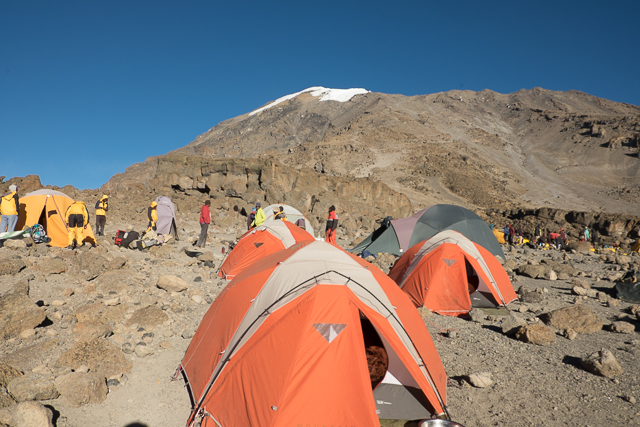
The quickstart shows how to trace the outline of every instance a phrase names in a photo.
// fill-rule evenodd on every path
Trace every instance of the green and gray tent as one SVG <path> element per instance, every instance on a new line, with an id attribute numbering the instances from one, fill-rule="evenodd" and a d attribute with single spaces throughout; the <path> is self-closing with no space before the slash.
<path id="1" fill-rule="evenodd" d="M 454 230 L 462 234 L 470 240 L 482 246 L 494 255 L 498 255 L 504 258 L 504 254 L 494 234 L 486 222 L 470 210 L 456 205 L 438 204 L 422 210 L 407 218 L 385 221 L 382 226 L 349 251 L 355 254 L 359 254 L 366 250 L 375 255 L 379 253 L 387 253 L 400 256 L 405 251 L 414 245 L 427 239 L 444 230 Z"/>

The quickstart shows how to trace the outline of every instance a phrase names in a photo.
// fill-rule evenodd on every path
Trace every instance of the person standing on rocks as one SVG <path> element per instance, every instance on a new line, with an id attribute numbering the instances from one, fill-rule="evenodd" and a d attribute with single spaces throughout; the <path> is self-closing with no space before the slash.
<path id="1" fill-rule="evenodd" d="M 84 245 L 83 241 L 84 237 L 84 229 L 86 229 L 89 224 L 89 215 L 84 202 L 80 201 L 76 201 L 67 208 L 65 215 L 65 219 L 68 229 L 68 249 L 74 249 L 74 242 L 76 248 Z"/>
<path id="2" fill-rule="evenodd" d="M 338 217 L 335 211 L 335 206 L 332 205 L 329 209 L 329 213 L 327 218 L 326 231 L 326 242 L 331 243 L 336 243 L 335 236 L 338 223 Z"/>
<path id="3" fill-rule="evenodd" d="M 2 195 L 0 201 L 0 212 L 1 216 L 0 223 L 0 232 L 13 232 L 18 219 L 19 205 L 19 198 L 17 192 L 17 186 L 13 184 L 9 186 L 9 192 Z"/>
<path id="4" fill-rule="evenodd" d="M 257 227 L 263 224 L 266 220 L 266 216 L 262 208 L 261 207 L 261 203 L 257 202 L 255 208 L 256 206 L 256 213 L 255 218 L 252 224 L 253 227 Z"/>
<path id="5" fill-rule="evenodd" d="M 102 196 L 95 206 L 96 212 L 96 227 L 98 236 L 104 236 L 104 228 L 106 224 L 106 213 L 108 210 L 108 195 L 102 195 Z"/>
<path id="6" fill-rule="evenodd" d="M 503 230 L 504 234 L 504 239 L 506 244 L 507 244 L 511 243 L 510 236 L 510 230 L 508 225 L 506 226 L 505 226 Z"/>
<path id="7" fill-rule="evenodd" d="M 211 222 L 211 218 L 210 207 L 211 203 L 210 200 L 206 200 L 201 208 L 200 217 L 201 232 L 198 240 L 196 246 L 203 248 L 206 246 L 208 228 Z"/>
<path id="8" fill-rule="evenodd" d="M 144 232 L 146 233 L 152 230 L 155 231 L 156 229 L 156 224 L 158 219 L 157 212 L 157 207 L 158 203 L 155 201 L 153 201 L 148 209 L 147 215 L 148 215 L 149 222 L 147 230 Z"/>
<path id="9" fill-rule="evenodd" d="M 595 250 L 597 248 L 599 244 L 599 235 L 597 230 L 595 228 L 591 234 L 592 243 Z"/>

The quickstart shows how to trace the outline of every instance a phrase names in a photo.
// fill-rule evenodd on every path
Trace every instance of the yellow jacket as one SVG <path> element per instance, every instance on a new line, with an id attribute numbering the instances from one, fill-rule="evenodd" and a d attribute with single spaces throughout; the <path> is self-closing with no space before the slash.
<path id="1" fill-rule="evenodd" d="M 2 196 L 0 203 L 0 215 L 18 215 L 18 198 L 16 192 L 10 192 Z"/>
<path id="2" fill-rule="evenodd" d="M 69 221 L 69 216 L 73 214 L 79 214 L 83 215 L 84 223 L 85 225 L 89 223 L 89 216 L 84 202 L 80 201 L 77 201 L 70 205 L 66 212 L 65 216 L 65 220 L 68 225 Z"/>
<path id="3" fill-rule="evenodd" d="M 103 197 L 97 202 L 96 207 L 96 215 L 99 215 L 106 216 L 106 212 L 108 209 L 108 198 Z"/>
<path id="4" fill-rule="evenodd" d="M 259 226 L 265 222 L 266 220 L 266 216 L 263 209 L 262 208 L 258 208 L 256 212 L 254 221 L 252 222 L 252 226 Z"/>

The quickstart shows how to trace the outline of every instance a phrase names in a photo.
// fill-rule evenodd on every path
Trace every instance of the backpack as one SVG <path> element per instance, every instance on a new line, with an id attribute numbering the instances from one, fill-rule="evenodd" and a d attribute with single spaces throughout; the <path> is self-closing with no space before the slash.
<path id="1" fill-rule="evenodd" d="M 49 243 L 52 239 L 48 237 L 44 228 L 41 224 L 37 224 L 33 226 L 32 226 L 30 230 L 30 232 L 31 236 L 35 243 Z"/>
<path id="2" fill-rule="evenodd" d="M 122 230 L 117 230 L 116 235 L 114 242 L 115 245 L 120 246 L 121 246 L 122 240 L 126 237 L 127 233 L 126 231 Z"/>

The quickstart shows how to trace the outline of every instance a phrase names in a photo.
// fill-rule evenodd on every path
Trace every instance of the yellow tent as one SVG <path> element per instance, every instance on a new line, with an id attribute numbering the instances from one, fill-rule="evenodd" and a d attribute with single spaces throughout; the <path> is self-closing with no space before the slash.
<path id="1" fill-rule="evenodd" d="M 493 233 L 500 244 L 505 244 L 506 242 L 504 238 L 504 233 L 500 231 L 496 228 L 493 228 Z"/>
<path id="2" fill-rule="evenodd" d="M 42 189 L 27 194 L 19 199 L 19 215 L 16 229 L 21 229 L 27 226 L 31 227 L 36 224 L 42 224 L 51 240 L 50 245 L 58 247 L 66 247 L 68 244 L 68 229 L 64 218 L 67 208 L 75 201 L 63 193 L 57 191 L 46 189 Z M 84 237 L 83 241 L 96 245 L 96 240 L 90 225 L 84 230 Z"/>

